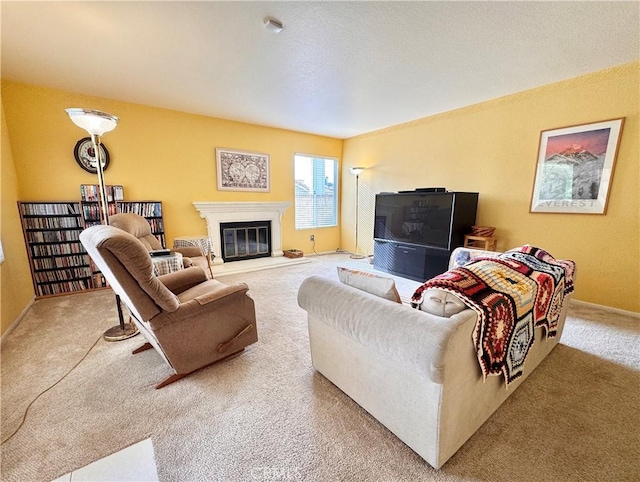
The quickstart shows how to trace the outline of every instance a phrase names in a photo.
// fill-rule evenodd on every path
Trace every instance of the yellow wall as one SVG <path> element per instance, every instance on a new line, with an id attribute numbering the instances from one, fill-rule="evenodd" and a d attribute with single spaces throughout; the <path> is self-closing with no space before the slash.
<path id="1" fill-rule="evenodd" d="M 283 220 L 283 249 L 295 248 L 311 252 L 308 231 L 296 231 L 294 224 L 294 186 L 293 157 L 295 152 L 342 158 L 342 140 L 138 105 L 4 81 L 2 85 L 3 100 L 14 156 L 22 200 L 80 200 L 79 184 L 97 182 L 96 176 L 82 170 L 75 162 L 73 152 L 76 142 L 87 134 L 71 122 L 64 110 L 68 107 L 83 107 L 106 111 L 121 118 L 117 127 L 102 138 L 112 160 L 104 176 L 107 184 L 123 184 L 126 200 L 162 200 L 167 243 L 170 247 L 174 237 L 206 233 L 206 224 L 191 203 L 196 201 L 291 201 L 291 206 L 285 213 Z M 271 189 L 269 193 L 217 191 L 215 152 L 217 146 L 270 154 Z M 339 247 L 340 228 L 314 229 L 317 251 L 334 250 Z"/>
<path id="2" fill-rule="evenodd" d="M 295 231 L 293 157 L 295 152 L 341 158 L 343 140 L 189 114 L 11 82 L 2 81 L 3 128 L 2 133 L 2 239 L 6 253 L 16 251 L 16 255 L 2 265 L 2 333 L 12 323 L 34 295 L 16 207 L 16 200 L 80 200 L 80 184 L 96 184 L 97 177 L 81 169 L 74 160 L 73 151 L 76 142 L 87 134 L 71 122 L 64 110 L 68 107 L 81 107 L 102 110 L 120 117 L 118 128 L 102 137 L 112 159 L 104 177 L 107 184 L 123 184 L 126 200 L 162 200 L 167 244 L 171 247 L 174 237 L 206 233 L 206 224 L 191 203 L 195 201 L 288 201 L 292 204 L 283 215 L 282 241 L 284 249 L 295 248 L 312 253 L 308 230 Z M 217 146 L 270 154 L 270 193 L 217 191 L 215 152 Z M 335 228 L 314 229 L 317 251 L 332 251 L 340 246 L 340 229 Z M 20 283 L 13 284 L 17 276 Z"/>
<path id="3" fill-rule="evenodd" d="M 0 265 L 0 332 L 4 333 L 18 317 L 34 296 L 34 292 L 16 203 L 19 197 L 19 190 L 4 112 L 2 107 L 1 116 L 1 125 L 0 192 L 1 203 L 0 210 L 0 236 L 6 261 Z"/>
<path id="4" fill-rule="evenodd" d="M 418 187 L 443 186 L 451 190 L 480 192 L 477 224 L 496 226 L 500 251 L 527 243 L 545 248 L 556 257 L 576 260 L 578 269 L 575 299 L 640 312 L 639 203 L 639 64 L 634 63 L 584 76 L 345 140 L 343 155 L 342 216 L 342 244 L 351 247 L 353 243 L 355 181 L 348 174 L 348 167 L 359 165 L 370 167 L 360 176 L 361 186 L 360 194 L 361 216 L 359 245 L 372 253 L 373 192 L 412 189 Z M 626 117 L 606 215 L 551 214 L 529 213 L 530 199 L 536 165 L 540 131 L 609 119 Z"/>
<path id="5" fill-rule="evenodd" d="M 108 184 L 124 184 L 126 199 L 159 199 L 163 201 L 168 245 L 177 236 L 204 233 L 207 226 L 190 203 L 194 201 L 292 201 L 292 206 L 284 216 L 283 247 L 312 251 L 307 232 L 294 230 L 293 154 L 299 152 L 342 158 L 341 228 L 314 229 L 317 251 L 330 251 L 339 246 L 354 250 L 355 180 L 347 168 L 361 164 L 370 168 L 361 175 L 359 244 L 364 252 L 372 252 L 373 201 L 375 192 L 438 186 L 481 193 L 477 224 L 498 226 L 499 250 L 527 243 L 541 246 L 560 258 L 574 259 L 578 265 L 577 299 L 633 311 L 640 311 L 639 240 L 639 64 L 630 64 L 345 140 L 341 140 L 189 114 L 4 81 L 2 85 L 3 122 L 2 145 L 2 235 L 6 253 L 17 248 L 20 255 L 2 265 L 2 332 L 34 296 L 15 207 L 15 200 L 78 200 L 81 183 L 96 183 L 95 177 L 77 167 L 72 153 L 75 142 L 86 134 L 71 123 L 63 109 L 67 107 L 87 107 L 106 111 L 121 117 L 117 129 L 103 137 L 111 155 L 111 164 L 105 175 Z M 626 116 L 607 215 L 532 214 L 528 211 L 541 130 Z M 271 154 L 271 193 L 220 192 L 216 190 L 215 147 L 227 147 Z"/>

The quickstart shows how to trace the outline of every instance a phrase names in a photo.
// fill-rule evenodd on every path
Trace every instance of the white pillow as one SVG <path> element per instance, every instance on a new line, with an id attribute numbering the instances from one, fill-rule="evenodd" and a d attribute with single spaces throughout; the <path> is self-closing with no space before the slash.
<path id="1" fill-rule="evenodd" d="M 372 273 L 354 270 L 342 267 L 337 267 L 338 277 L 341 282 L 348 285 L 386 299 L 400 303 L 401 301 L 399 294 L 395 286 L 395 281 L 392 279 L 376 275 Z"/>
<path id="2" fill-rule="evenodd" d="M 438 288 L 429 288 L 423 292 L 423 300 L 419 307 L 420 310 L 442 317 L 449 317 L 466 309 L 467 305 L 454 294 Z"/>

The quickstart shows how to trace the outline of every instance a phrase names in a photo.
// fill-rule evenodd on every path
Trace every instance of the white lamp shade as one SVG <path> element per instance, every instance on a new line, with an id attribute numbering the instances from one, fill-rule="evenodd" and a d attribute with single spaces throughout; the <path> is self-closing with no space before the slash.
<path id="1" fill-rule="evenodd" d="M 112 115 L 104 112 L 94 110 L 78 108 L 69 108 L 65 110 L 73 122 L 78 126 L 86 130 L 89 134 L 101 136 L 105 133 L 114 130 L 118 122 L 118 117 Z"/>
<path id="2" fill-rule="evenodd" d="M 351 167 L 350 170 L 351 174 L 358 176 L 367 168 L 363 167 Z"/>

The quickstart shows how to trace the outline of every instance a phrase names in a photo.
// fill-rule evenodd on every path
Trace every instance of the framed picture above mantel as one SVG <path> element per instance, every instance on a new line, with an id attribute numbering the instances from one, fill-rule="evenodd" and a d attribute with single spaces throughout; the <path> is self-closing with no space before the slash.
<path id="1" fill-rule="evenodd" d="M 217 178 L 217 190 L 270 192 L 269 167 L 269 154 L 235 150 L 220 148 L 216 148 Z"/>
<path id="2" fill-rule="evenodd" d="M 624 121 L 624 117 L 592 123 L 541 131 L 536 171 L 531 202 L 530 212 L 539 213 L 605 214 L 619 145 Z"/>

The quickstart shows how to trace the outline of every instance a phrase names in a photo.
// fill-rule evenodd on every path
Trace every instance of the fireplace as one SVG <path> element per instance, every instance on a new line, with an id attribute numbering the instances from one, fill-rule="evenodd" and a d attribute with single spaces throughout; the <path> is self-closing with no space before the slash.
<path id="1" fill-rule="evenodd" d="M 282 217 L 286 209 L 290 206 L 291 202 L 193 202 L 195 207 L 202 218 L 206 219 L 208 235 L 213 241 L 214 264 L 219 265 L 225 262 L 222 251 L 223 239 L 221 225 L 225 223 L 238 223 L 262 221 L 270 221 L 270 257 L 282 257 Z"/>
<path id="2" fill-rule="evenodd" d="M 252 221 L 250 222 L 232 222 L 220 224 L 220 234 L 222 242 L 222 257 L 224 262 L 238 261 L 271 256 L 271 221 Z"/>

